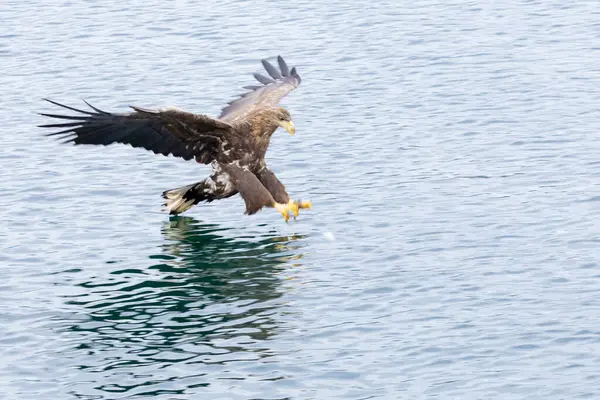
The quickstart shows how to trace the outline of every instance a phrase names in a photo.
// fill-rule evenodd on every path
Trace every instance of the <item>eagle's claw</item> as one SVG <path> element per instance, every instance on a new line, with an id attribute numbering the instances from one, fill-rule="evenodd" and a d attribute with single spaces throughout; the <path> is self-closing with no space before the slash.
<path id="1" fill-rule="evenodd" d="M 284 204 L 275 202 L 273 206 L 275 209 L 281 213 L 285 221 L 288 222 L 289 220 L 289 202 L 288 204 Z"/>
<path id="2" fill-rule="evenodd" d="M 298 200 L 294 202 L 297 206 L 298 208 L 305 209 L 311 209 L 312 207 L 312 202 L 309 200 Z"/>
<path id="3" fill-rule="evenodd" d="M 312 203 L 309 201 L 296 200 L 296 201 L 290 199 L 287 204 L 278 203 L 274 203 L 273 207 L 283 215 L 285 222 L 288 222 L 291 214 L 294 216 L 294 220 L 299 214 L 299 209 L 304 208 L 312 208 Z"/>
<path id="4" fill-rule="evenodd" d="M 297 203 L 290 199 L 287 205 L 288 209 L 289 212 L 293 214 L 295 220 L 299 213 L 299 207 Z"/>

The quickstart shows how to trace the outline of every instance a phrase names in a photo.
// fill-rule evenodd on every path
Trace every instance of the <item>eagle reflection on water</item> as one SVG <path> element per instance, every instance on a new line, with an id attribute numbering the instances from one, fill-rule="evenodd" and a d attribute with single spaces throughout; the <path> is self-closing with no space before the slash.
<path id="1" fill-rule="evenodd" d="M 273 317 L 281 303 L 281 272 L 289 262 L 300 258 L 298 236 L 281 236 L 266 234 L 256 238 L 237 238 L 232 234 L 228 238 L 227 229 L 214 225 L 203 224 L 189 217 L 172 217 L 161 230 L 166 241 L 162 246 L 162 253 L 151 257 L 157 263 L 144 270 L 128 269 L 114 272 L 102 282 L 88 282 L 80 284 L 88 293 L 69 303 L 83 308 L 84 318 L 75 325 L 70 325 L 69 330 L 77 333 L 78 349 L 85 350 L 76 357 L 81 364 L 78 368 L 89 373 L 101 373 L 102 381 L 109 370 L 128 372 L 133 367 L 148 377 L 128 386 L 111 387 L 106 391 L 135 392 L 135 388 L 147 387 L 154 371 L 176 364 L 210 364 L 214 366 L 231 362 L 264 358 L 271 354 L 264 341 L 277 331 L 277 320 Z M 106 283 L 107 279 L 113 279 L 116 274 L 120 283 Z M 202 367 L 188 367 L 197 373 L 202 371 Z"/>

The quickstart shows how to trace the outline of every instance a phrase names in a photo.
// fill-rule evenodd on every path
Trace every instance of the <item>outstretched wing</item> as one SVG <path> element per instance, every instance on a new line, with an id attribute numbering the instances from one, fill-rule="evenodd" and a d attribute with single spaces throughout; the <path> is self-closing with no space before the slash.
<path id="1" fill-rule="evenodd" d="M 81 114 L 72 116 L 42 113 L 41 115 L 68 121 L 59 123 L 40 125 L 45 128 L 65 128 L 57 132 L 51 133 L 46 136 L 62 135 L 61 139 L 67 139 L 64 143 L 104 145 L 115 143 L 129 144 L 133 147 L 143 148 L 165 156 L 170 154 L 188 160 L 195 158 L 200 162 L 207 163 L 219 158 L 223 151 L 223 145 L 235 138 L 235 130 L 228 124 L 206 116 L 187 112 L 174 108 L 155 110 L 144 109 L 132 106 L 133 112 L 120 114 L 106 112 L 86 103 L 94 112 L 77 109 L 46 99 L 50 103 Z"/>
<path id="2" fill-rule="evenodd" d="M 223 109 L 219 119 L 226 121 L 231 121 L 243 118 L 249 113 L 259 107 L 274 106 L 286 95 L 300 85 L 301 79 L 297 72 L 295 67 L 290 69 L 280 55 L 277 58 L 279 68 L 277 68 L 266 60 L 262 60 L 263 65 L 270 77 L 255 73 L 254 76 L 261 85 L 247 86 L 243 88 L 252 90 L 240 96 L 242 97 L 228 103 L 230 104 Z"/>

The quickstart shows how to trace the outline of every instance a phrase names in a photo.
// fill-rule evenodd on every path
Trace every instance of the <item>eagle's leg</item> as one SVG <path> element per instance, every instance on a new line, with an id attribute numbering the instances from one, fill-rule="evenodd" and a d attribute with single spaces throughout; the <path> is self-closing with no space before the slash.
<path id="1" fill-rule="evenodd" d="M 264 207 L 272 207 L 282 214 L 285 221 L 289 221 L 290 214 L 297 215 L 297 208 L 294 203 L 290 201 L 285 193 L 285 201 L 280 197 L 280 193 L 275 195 L 270 191 L 258 177 L 249 170 L 233 164 L 221 165 L 222 170 L 226 172 L 232 179 L 234 185 L 241 195 L 246 204 L 246 214 L 252 215 Z"/>
<path id="2" fill-rule="evenodd" d="M 284 186 L 270 169 L 265 165 L 264 165 L 256 175 L 264 186 L 271 194 L 275 201 L 287 207 L 289 213 L 293 214 L 294 218 L 298 216 L 299 212 L 299 209 L 312 208 L 312 204 L 310 201 L 292 200 L 287 193 Z"/>

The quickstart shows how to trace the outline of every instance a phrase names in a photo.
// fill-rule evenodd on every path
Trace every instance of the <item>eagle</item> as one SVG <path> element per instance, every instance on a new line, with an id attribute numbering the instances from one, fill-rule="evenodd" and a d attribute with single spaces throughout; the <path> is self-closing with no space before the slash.
<path id="1" fill-rule="evenodd" d="M 153 109 L 131 106 L 132 112 L 124 113 L 115 113 L 103 111 L 84 100 L 90 110 L 77 109 L 49 99 L 43 99 L 55 105 L 80 114 L 68 115 L 41 113 L 45 117 L 56 118 L 64 121 L 38 126 L 44 128 L 62 129 L 45 136 L 57 136 L 65 142 L 77 145 L 106 145 L 120 143 L 148 150 L 157 154 L 168 155 L 211 165 L 212 174 L 201 181 L 181 187 L 164 191 L 165 207 L 170 214 L 176 215 L 186 211 L 198 203 L 228 198 L 239 193 L 245 202 L 247 215 L 254 214 L 264 207 L 271 207 L 281 213 L 286 223 L 292 214 L 296 219 L 300 209 L 313 207 L 310 201 L 292 200 L 286 191 L 284 186 L 266 164 L 265 157 L 273 133 L 281 126 L 291 135 L 295 135 L 295 127 L 289 111 L 278 104 L 281 99 L 300 85 L 301 79 L 295 67 L 290 69 L 282 57 L 277 56 L 278 68 L 265 59 L 261 61 L 268 75 L 254 73 L 257 84 L 243 87 L 248 91 L 228 103 L 217 119 L 203 114 L 191 113 L 175 107 Z"/>

